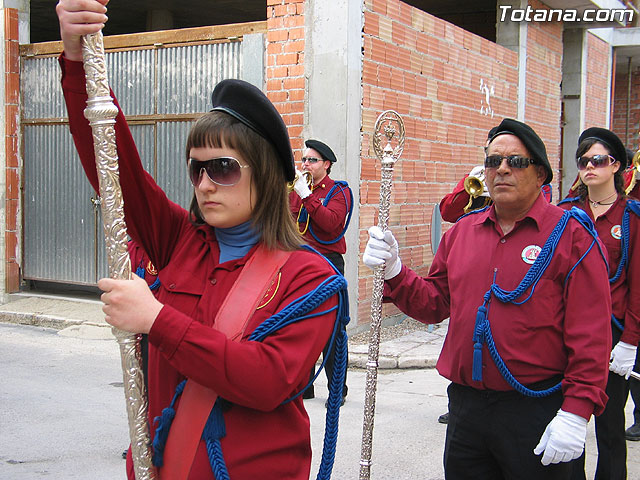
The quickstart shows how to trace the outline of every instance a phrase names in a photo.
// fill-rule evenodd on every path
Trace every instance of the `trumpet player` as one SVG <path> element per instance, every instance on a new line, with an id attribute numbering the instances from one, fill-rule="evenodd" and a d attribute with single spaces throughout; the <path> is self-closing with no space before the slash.
<path id="1" fill-rule="evenodd" d="M 362 263 L 374 269 L 384 264 L 385 299 L 422 323 L 438 323 L 449 317 L 449 328 L 437 365 L 438 372 L 452 382 L 448 389 L 450 415 L 445 442 L 444 463 L 446 480 L 570 479 L 573 463 L 583 452 L 589 418 L 604 411 L 611 336 L 610 332 L 611 304 L 603 248 L 591 223 L 578 210 L 566 212 L 544 200 L 540 188 L 551 182 L 553 175 L 542 140 L 531 127 L 514 119 L 504 119 L 491 136 L 484 161 L 486 184 L 494 204 L 463 217 L 445 233 L 427 276 L 422 277 L 402 263 L 393 233 L 375 226 L 370 228 Z M 468 255 L 475 252 L 471 263 Z"/>
<path id="2" fill-rule="evenodd" d="M 462 178 L 458 183 L 452 192 L 444 196 L 439 204 L 439 208 L 442 219 L 448 222 L 454 223 L 463 215 L 472 211 L 483 208 L 491 204 L 491 198 L 485 182 L 485 171 L 483 165 L 478 165 L 473 167 L 469 174 Z M 546 200 L 551 202 L 552 198 L 552 191 L 551 186 L 547 183 L 542 186 L 541 190 Z M 489 131 L 485 147 L 485 154 L 489 143 L 496 131 L 496 126 Z M 440 423 L 446 423 L 447 416 L 444 415 L 439 418 Z"/>
<path id="3" fill-rule="evenodd" d="M 331 148 L 320 140 L 310 139 L 305 142 L 305 148 L 301 162 L 301 171 L 296 169 L 296 177 L 289 197 L 291 212 L 298 226 L 298 230 L 305 242 L 325 256 L 341 274 L 344 274 L 344 255 L 346 251 L 345 233 L 348 227 L 353 207 L 353 198 L 351 190 L 346 181 L 335 181 L 329 177 L 331 168 L 337 159 Z M 328 379 L 332 378 L 334 363 L 334 350 L 328 343 L 323 351 L 325 362 L 325 371 Z M 314 398 L 314 388 L 312 384 L 304 393 L 303 398 Z M 348 390 L 345 377 L 343 388 L 343 404 Z M 308 180 L 310 174 L 312 182 Z"/>

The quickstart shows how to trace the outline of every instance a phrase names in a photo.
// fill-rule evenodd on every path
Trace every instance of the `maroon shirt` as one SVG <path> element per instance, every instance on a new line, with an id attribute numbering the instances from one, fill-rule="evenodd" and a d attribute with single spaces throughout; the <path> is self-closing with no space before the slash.
<path id="1" fill-rule="evenodd" d="M 313 288 L 334 272 L 324 259 L 307 251 L 295 251 L 281 270 L 278 284 L 267 292 L 263 304 L 251 318 L 242 341 L 233 343 L 211 326 L 219 307 L 254 249 L 241 259 L 219 263 L 219 249 L 213 228 L 208 226 L 194 227 L 189 221 L 188 212 L 168 199 L 143 168 L 124 117 L 120 110 L 115 127 L 119 159 L 120 177 L 129 235 L 143 247 L 159 271 L 161 285 L 156 297 L 164 304 L 149 334 L 149 417 L 152 421 L 171 401 L 177 386 L 186 376 L 212 389 L 232 404 L 224 413 L 227 434 L 221 441 L 223 455 L 231 478 L 251 478 L 309 480 L 311 457 L 309 418 L 300 397 L 284 405 L 280 404 L 305 386 L 311 369 L 329 338 L 335 318 L 335 311 L 289 325 L 262 342 L 248 341 L 248 337 L 258 325 L 288 304 Z M 82 64 L 62 59 L 61 64 L 63 89 L 69 114 L 70 126 L 85 171 L 95 189 L 97 185 L 91 130 L 83 114 L 86 103 L 85 82 Z M 214 479 L 202 440 L 189 479 Z M 315 311 L 326 311 L 337 303 L 334 295 Z"/>
<path id="2" fill-rule="evenodd" d="M 528 302 L 521 305 L 500 302 L 493 296 L 489 305 L 488 317 L 498 351 L 515 378 L 526 385 L 563 374 L 563 409 L 587 418 L 603 411 L 607 398 L 605 391 L 611 342 L 610 320 L 611 307 L 605 263 L 595 245 L 565 283 L 566 275 L 594 240 L 578 222 L 570 219 L 549 265 Z M 541 194 L 525 217 L 518 222 L 510 233 L 503 235 L 497 221 L 493 205 L 485 211 L 462 218 L 445 233 L 427 277 L 421 277 L 404 265 L 400 274 L 385 283 L 385 296 L 410 316 L 425 323 L 437 323 L 450 316 L 448 331 L 437 365 L 439 373 L 456 383 L 477 388 L 503 391 L 511 389 L 496 367 L 485 345 L 483 349 L 483 381 L 472 381 L 473 334 L 477 310 L 495 275 L 497 284 L 504 289 L 513 290 L 522 280 L 530 265 L 523 258 L 532 263 L 536 247 L 542 247 L 563 213 L 562 209 L 548 203 Z"/>
<path id="3" fill-rule="evenodd" d="M 640 218 L 630 211 L 628 261 L 628 268 L 623 268 L 619 279 L 615 283 L 610 284 L 613 314 L 624 323 L 624 330 L 621 337 L 621 341 L 636 346 L 640 340 L 640 250 Z M 611 207 L 594 221 L 593 214 L 588 204 L 579 201 L 563 203 L 560 207 L 566 209 L 576 206 L 586 212 L 594 222 L 600 238 L 607 250 L 609 259 L 609 276 L 613 277 L 616 272 L 622 256 L 621 236 L 621 224 L 627 198 L 620 196 Z"/>
<path id="4" fill-rule="evenodd" d="M 323 241 L 329 241 L 338 237 L 343 230 L 350 206 L 350 196 L 347 188 L 338 186 L 334 192 L 326 207 L 322 204 L 335 182 L 329 176 L 325 176 L 323 180 L 312 188 L 312 194 L 302 200 L 297 193 L 291 192 L 289 198 L 291 211 L 295 218 L 300 232 L 305 232 L 306 222 L 298 222 L 300 210 L 303 205 L 309 214 L 309 226 L 303 236 L 306 242 L 321 253 L 338 253 L 343 254 L 347 251 L 344 236 L 335 243 L 326 245 L 317 242 L 310 233 L 311 228 L 316 236 Z"/>

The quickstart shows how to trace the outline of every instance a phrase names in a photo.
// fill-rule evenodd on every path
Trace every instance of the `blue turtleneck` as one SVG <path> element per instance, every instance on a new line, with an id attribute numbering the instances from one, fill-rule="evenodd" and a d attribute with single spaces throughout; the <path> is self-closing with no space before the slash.
<path id="1" fill-rule="evenodd" d="M 219 262 L 223 263 L 230 260 L 241 258 L 246 255 L 253 246 L 257 244 L 262 235 L 252 227 L 251 220 L 233 227 L 227 228 L 215 228 L 214 231 L 219 244 L 220 252 L 220 257 Z"/>

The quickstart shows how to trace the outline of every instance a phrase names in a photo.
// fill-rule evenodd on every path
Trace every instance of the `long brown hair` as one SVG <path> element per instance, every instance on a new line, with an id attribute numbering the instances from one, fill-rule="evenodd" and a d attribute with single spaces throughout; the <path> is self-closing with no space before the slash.
<path id="1" fill-rule="evenodd" d="M 284 172 L 271 144 L 261 136 L 225 112 L 213 111 L 204 115 L 196 121 L 189 134 L 186 145 L 186 156 L 188 160 L 191 148 L 219 148 L 224 147 L 236 150 L 251 167 L 252 178 L 250 195 L 256 195 L 256 200 L 252 213 L 252 225 L 261 232 L 261 242 L 269 249 L 295 250 L 300 246 L 301 240 L 289 209 L 289 199 Z M 194 192 L 190 207 L 192 224 L 202 225 L 206 223 L 199 208 Z"/>

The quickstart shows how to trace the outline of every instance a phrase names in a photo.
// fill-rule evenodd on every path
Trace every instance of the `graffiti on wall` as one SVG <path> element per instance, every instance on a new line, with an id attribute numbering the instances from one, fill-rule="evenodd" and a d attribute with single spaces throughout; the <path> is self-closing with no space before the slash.
<path id="1" fill-rule="evenodd" d="M 480 113 L 483 115 L 490 115 L 493 119 L 494 111 L 491 105 L 491 99 L 495 94 L 495 89 L 494 85 L 490 85 L 483 80 L 485 79 L 481 79 L 480 84 L 480 90 L 482 94 L 481 101 Z"/>

